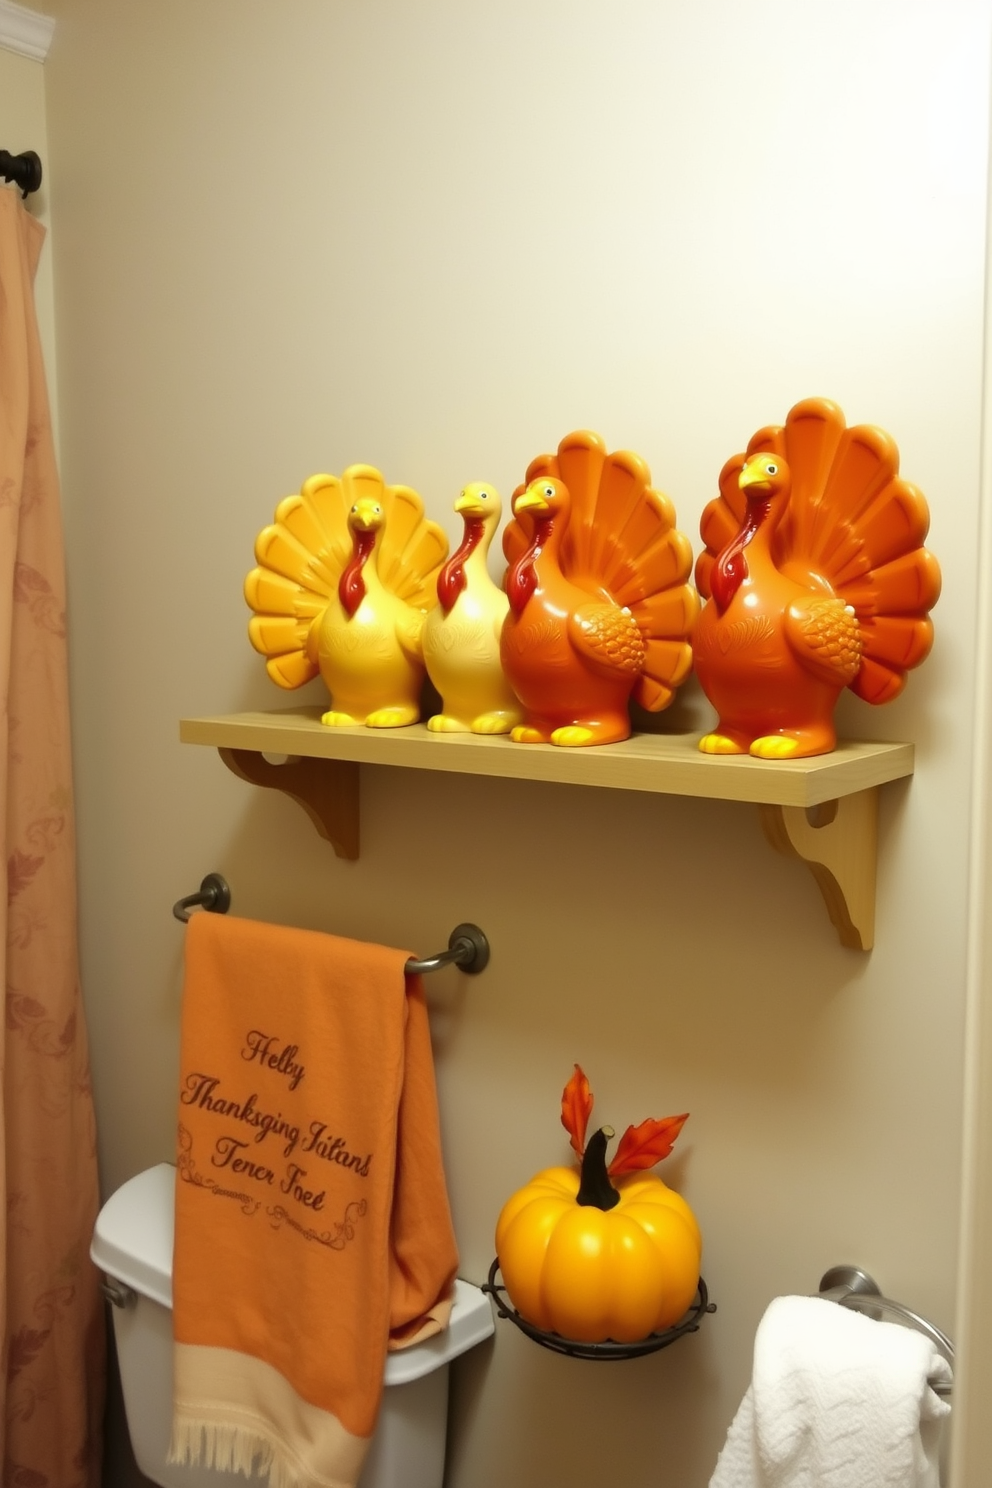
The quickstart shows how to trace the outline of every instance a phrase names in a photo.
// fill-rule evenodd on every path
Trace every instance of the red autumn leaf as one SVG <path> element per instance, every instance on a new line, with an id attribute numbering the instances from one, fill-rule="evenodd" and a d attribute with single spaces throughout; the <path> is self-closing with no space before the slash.
<path id="1" fill-rule="evenodd" d="M 622 1136 L 608 1171 L 611 1177 L 648 1168 L 669 1155 L 689 1113 L 658 1119 L 648 1118 L 637 1126 L 629 1126 Z"/>
<path id="2" fill-rule="evenodd" d="M 587 1125 L 593 1106 L 593 1100 L 588 1080 L 580 1066 L 576 1063 L 573 1075 L 564 1089 L 562 1095 L 561 1121 L 570 1137 L 570 1145 L 580 1157 L 583 1155 Z"/>

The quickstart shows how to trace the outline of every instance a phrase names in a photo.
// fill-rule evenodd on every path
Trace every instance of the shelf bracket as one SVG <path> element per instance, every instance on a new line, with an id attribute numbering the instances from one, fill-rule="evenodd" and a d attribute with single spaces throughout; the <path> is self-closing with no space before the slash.
<path id="1" fill-rule="evenodd" d="M 874 939 L 878 790 L 876 786 L 810 808 L 763 804 L 759 806 L 762 826 L 768 842 L 779 852 L 805 861 L 812 871 L 842 945 L 854 949 L 871 950 Z"/>
<path id="2" fill-rule="evenodd" d="M 396 729 L 379 739 L 366 730 L 348 731 L 348 760 L 327 757 L 328 735 L 310 711 L 300 715 L 249 714 L 181 721 L 181 741 L 213 745 L 230 771 L 249 783 L 282 791 L 302 806 L 318 832 L 342 859 L 358 859 L 360 838 L 359 809 L 359 762 L 468 772 L 477 775 L 591 785 L 753 802 L 767 791 L 797 800 L 783 765 L 769 776 L 755 776 L 755 760 L 719 760 L 720 775 L 702 773 L 713 761 L 703 762 L 690 736 L 634 738 L 616 746 L 616 751 L 517 750 L 496 739 L 437 740 L 424 729 Z M 912 745 L 872 744 L 839 746 L 835 759 L 815 761 L 815 794 L 839 792 L 834 798 L 810 807 L 757 800 L 763 831 L 773 848 L 810 866 L 842 946 L 869 951 L 874 941 L 878 799 L 882 784 L 913 774 Z M 800 772 L 801 762 L 789 762 L 790 771 Z"/>
<path id="3" fill-rule="evenodd" d="M 351 761 L 292 756 L 277 764 L 256 750 L 219 747 L 218 753 L 225 764 L 236 776 L 254 785 L 281 790 L 302 806 L 322 837 L 330 843 L 338 857 L 357 861 L 359 853 L 359 763 Z"/>

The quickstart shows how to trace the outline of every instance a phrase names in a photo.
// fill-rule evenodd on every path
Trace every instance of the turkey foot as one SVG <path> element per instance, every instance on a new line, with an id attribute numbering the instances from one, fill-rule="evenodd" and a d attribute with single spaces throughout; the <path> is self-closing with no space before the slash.
<path id="1" fill-rule="evenodd" d="M 509 733 L 514 725 L 514 719 L 520 715 L 505 711 L 492 711 L 481 715 L 468 722 L 444 713 L 433 715 L 427 720 L 427 727 L 431 732 L 448 733 L 469 731 L 478 734 L 491 736 Z"/>
<path id="2" fill-rule="evenodd" d="M 442 733 L 465 732 L 465 724 L 459 719 L 443 714 L 437 714 L 431 716 L 427 721 L 427 727 L 429 731 Z"/>
<path id="3" fill-rule="evenodd" d="M 747 743 L 723 733 L 710 733 L 700 739 L 698 747 L 701 752 L 712 754 L 739 754 L 748 752 Z"/>
<path id="4" fill-rule="evenodd" d="M 360 720 L 345 712 L 336 710 L 331 710 L 321 714 L 321 723 L 326 726 L 333 727 L 359 726 Z"/>
<path id="5" fill-rule="evenodd" d="M 625 712 L 621 714 L 609 714 L 604 709 L 604 714 L 597 718 L 563 725 L 555 728 L 550 736 L 551 744 L 562 747 L 580 747 L 590 745 L 603 745 L 624 740 L 630 736 L 629 716 Z"/>
<path id="6" fill-rule="evenodd" d="M 598 720 L 584 724 L 573 723 L 554 727 L 549 721 L 542 724 L 525 724 L 514 728 L 511 733 L 511 741 L 521 743 L 549 743 L 561 747 L 580 747 L 618 742 L 629 737 L 630 730 L 627 718 Z"/>
<path id="7" fill-rule="evenodd" d="M 732 730 L 707 734 L 700 739 L 698 747 L 701 752 L 714 755 L 734 755 L 748 753 L 753 757 L 774 760 L 781 760 L 815 755 L 831 751 L 835 747 L 836 739 L 832 729 L 811 729 L 785 730 L 751 739 L 745 734 Z"/>
<path id="8" fill-rule="evenodd" d="M 807 757 L 830 752 L 836 747 L 835 729 L 831 726 L 791 730 L 781 730 L 777 733 L 757 737 L 750 744 L 750 754 L 755 757 L 769 759 L 783 759 Z"/>
<path id="9" fill-rule="evenodd" d="M 365 720 L 366 726 L 373 728 L 389 728 L 403 726 L 417 722 L 419 717 L 419 708 L 415 705 L 397 705 L 377 709 L 370 713 Z"/>
<path id="10" fill-rule="evenodd" d="M 520 717 L 519 712 L 513 713 L 499 710 L 482 714 L 471 723 L 471 732 L 483 735 L 497 735 L 510 733 L 514 725 L 514 719 Z"/>
<path id="11" fill-rule="evenodd" d="M 760 737 L 752 742 L 749 753 L 755 757 L 771 759 L 788 758 L 794 756 L 799 748 L 798 741 L 792 738 L 774 735 Z"/>
<path id="12" fill-rule="evenodd" d="M 552 744 L 564 747 L 580 747 L 594 742 L 594 735 L 590 729 L 576 725 L 568 725 L 555 730 L 551 737 Z"/>
<path id="13" fill-rule="evenodd" d="M 579 725 L 566 725 L 555 730 L 551 736 L 552 744 L 563 747 L 577 747 L 614 742 L 629 736 L 629 729 L 623 728 L 619 730 L 602 725 L 587 726 Z"/>

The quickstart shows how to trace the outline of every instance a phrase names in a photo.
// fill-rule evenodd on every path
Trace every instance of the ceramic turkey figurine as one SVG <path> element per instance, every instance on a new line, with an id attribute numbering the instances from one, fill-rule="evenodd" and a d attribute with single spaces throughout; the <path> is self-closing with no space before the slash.
<path id="1" fill-rule="evenodd" d="M 328 726 L 394 727 L 416 722 L 420 715 L 420 694 L 425 672 L 420 641 L 425 614 L 435 601 L 437 572 L 448 551 L 444 530 L 425 518 L 420 496 L 408 487 L 386 485 L 380 472 L 369 465 L 352 465 L 339 477 L 318 474 L 305 483 L 299 496 L 288 497 L 277 507 L 274 523 L 260 532 L 255 548 L 258 565 L 247 577 L 244 595 L 255 613 L 248 626 L 252 645 L 266 657 L 267 672 L 281 687 L 296 688 L 320 674 L 331 696 L 332 707 L 321 716 Z"/>
<path id="2" fill-rule="evenodd" d="M 745 453 L 728 460 L 720 476 L 720 495 L 704 509 L 700 530 L 707 549 L 697 561 L 696 582 L 706 602 L 693 633 L 694 664 L 701 686 L 720 717 L 699 747 L 710 754 L 744 753 L 777 760 L 828 753 L 837 743 L 832 712 L 845 686 L 869 703 L 887 702 L 903 689 L 906 671 L 925 660 L 934 634 L 928 615 L 940 592 L 939 564 L 923 545 L 930 519 L 923 493 L 898 477 L 898 448 L 886 432 L 870 426 L 847 427 L 841 410 L 827 400 L 809 399 L 794 406 L 782 427 L 766 427 L 754 435 Z"/>
<path id="3" fill-rule="evenodd" d="M 485 482 L 465 486 L 453 508 L 464 519 L 463 541 L 441 569 L 437 583 L 438 602 L 424 621 L 423 648 L 428 675 L 442 698 L 441 711 L 428 719 L 427 728 L 434 732 L 472 732 L 486 735 L 507 734 L 522 718 L 521 708 L 505 677 L 500 662 L 500 634 L 508 606 L 507 596 L 488 574 L 488 551 L 501 520 L 502 502 L 496 490 Z"/>
<path id="4" fill-rule="evenodd" d="M 514 742 L 580 746 L 605 744 L 627 738 L 631 730 L 629 704 L 631 697 L 650 712 L 665 708 L 692 667 L 688 636 L 697 615 L 698 600 L 689 580 L 692 562 L 690 543 L 676 527 L 671 501 L 651 487 L 648 466 L 634 453 L 608 454 L 599 435 L 580 430 L 564 438 L 556 454 L 537 457 L 527 470 L 526 483 L 514 493 L 514 518 L 504 533 L 504 551 L 509 563 L 506 585 L 510 609 L 502 630 L 501 655 L 504 672 L 524 708 L 525 720 L 510 733 Z"/>

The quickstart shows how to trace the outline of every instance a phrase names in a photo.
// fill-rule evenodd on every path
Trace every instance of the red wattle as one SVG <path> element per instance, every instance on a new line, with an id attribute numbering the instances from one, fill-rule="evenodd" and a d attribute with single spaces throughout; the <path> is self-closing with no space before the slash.
<path id="1" fill-rule="evenodd" d="M 342 571 L 339 581 L 338 592 L 341 604 L 349 618 L 353 618 L 366 594 L 366 587 L 363 575 L 363 568 L 374 547 L 375 533 L 370 531 L 356 531 L 354 535 L 354 549 L 352 557 Z"/>
<path id="2" fill-rule="evenodd" d="M 718 557 L 711 575 L 711 592 L 718 609 L 721 613 L 725 612 L 748 572 L 747 564 L 742 545 L 738 536 Z"/>
<path id="3" fill-rule="evenodd" d="M 457 550 L 442 567 L 438 575 L 437 588 L 438 600 L 446 616 L 466 586 L 465 562 L 480 542 L 484 529 L 484 523 L 481 517 L 474 516 L 465 518 L 465 529 L 462 542 Z"/>
<path id="4" fill-rule="evenodd" d="M 553 528 L 553 518 L 548 518 L 537 524 L 534 539 L 530 547 L 508 571 L 505 586 L 511 608 L 515 615 L 519 616 L 538 587 L 538 577 L 536 571 L 536 563 Z"/>
<path id="5" fill-rule="evenodd" d="M 744 520 L 739 531 L 718 555 L 711 574 L 710 585 L 712 597 L 721 614 L 726 610 L 749 573 L 745 550 L 757 532 L 768 511 L 768 504 L 763 502 L 760 506 L 749 506 Z"/>

